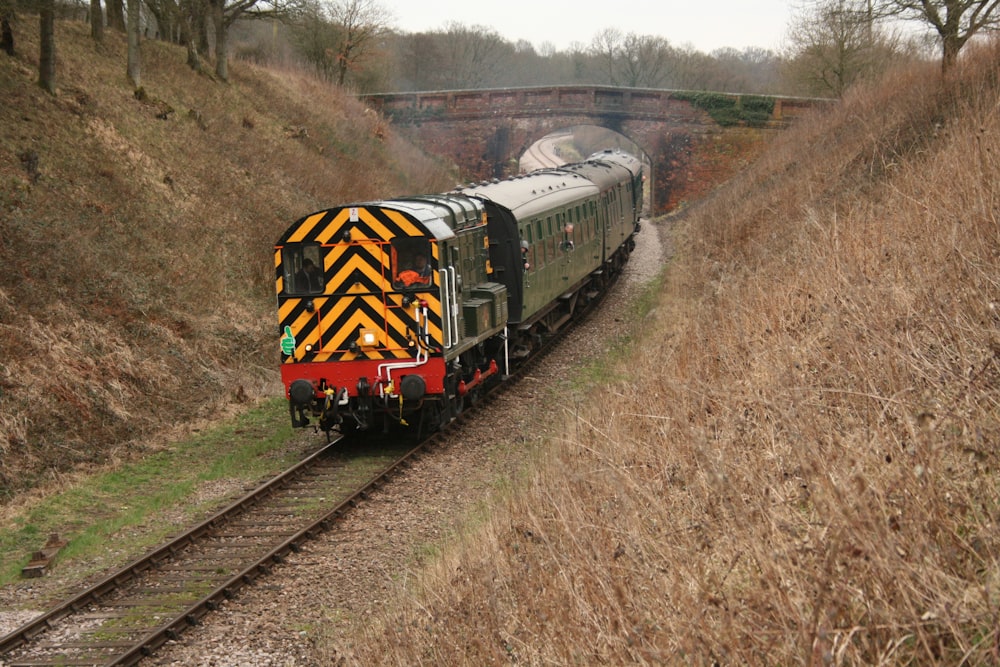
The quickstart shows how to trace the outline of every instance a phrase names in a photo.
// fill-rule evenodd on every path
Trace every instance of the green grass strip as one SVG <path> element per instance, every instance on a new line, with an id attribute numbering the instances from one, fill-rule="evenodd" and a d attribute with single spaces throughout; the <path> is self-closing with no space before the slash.
<path id="1" fill-rule="evenodd" d="M 145 527 L 165 510 L 188 503 L 188 499 L 203 483 L 221 479 L 256 480 L 290 466 L 296 458 L 295 452 L 280 456 L 268 455 L 281 448 L 292 435 L 284 400 L 270 400 L 227 422 L 114 471 L 95 475 L 64 491 L 24 507 L 11 524 L 0 529 L 0 586 L 20 579 L 21 569 L 29 562 L 31 553 L 41 548 L 50 533 L 57 533 L 69 542 L 57 559 L 94 558 L 107 549 L 110 537 L 133 527 Z M 144 530 L 132 541 L 115 546 L 131 552 L 160 543 L 176 527 L 169 525 L 157 525 L 154 530 Z M 184 516 L 192 516 L 203 508 L 193 505 L 185 509 Z"/>

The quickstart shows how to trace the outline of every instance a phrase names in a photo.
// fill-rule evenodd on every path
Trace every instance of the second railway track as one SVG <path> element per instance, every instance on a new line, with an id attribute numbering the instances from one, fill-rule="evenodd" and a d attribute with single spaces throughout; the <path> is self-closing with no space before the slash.
<path id="1" fill-rule="evenodd" d="M 133 665 L 169 640 L 174 639 L 242 587 L 256 579 L 313 536 L 326 529 L 348 509 L 430 443 L 426 442 L 389 462 L 375 461 L 368 472 L 353 471 L 354 475 L 363 474 L 368 481 L 345 492 L 339 479 L 346 463 L 330 454 L 340 442 L 335 441 L 194 527 L 0 639 L 0 664 L 9 666 L 76 665 Z"/>

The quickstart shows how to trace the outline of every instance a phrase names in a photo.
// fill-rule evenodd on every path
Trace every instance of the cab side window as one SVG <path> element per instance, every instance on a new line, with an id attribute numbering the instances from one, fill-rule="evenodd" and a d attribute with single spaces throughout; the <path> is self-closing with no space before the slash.
<path id="1" fill-rule="evenodd" d="M 318 294 L 324 292 L 325 282 L 323 256 L 322 248 L 318 245 L 286 246 L 282 251 L 282 256 L 284 291 L 291 294 Z"/>

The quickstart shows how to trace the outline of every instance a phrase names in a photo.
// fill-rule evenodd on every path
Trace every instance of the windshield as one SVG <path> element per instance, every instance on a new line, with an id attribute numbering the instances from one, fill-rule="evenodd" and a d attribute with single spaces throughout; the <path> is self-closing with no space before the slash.
<path id="1" fill-rule="evenodd" d="M 324 292 L 325 280 L 323 269 L 323 251 L 319 245 L 296 245 L 285 247 L 282 252 L 284 291 L 293 294 L 312 294 Z"/>

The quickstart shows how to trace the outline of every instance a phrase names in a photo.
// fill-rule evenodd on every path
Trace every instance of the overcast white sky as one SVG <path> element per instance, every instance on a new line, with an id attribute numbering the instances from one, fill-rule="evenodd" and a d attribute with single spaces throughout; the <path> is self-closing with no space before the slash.
<path id="1" fill-rule="evenodd" d="M 469 26 L 478 25 L 492 28 L 509 41 L 525 39 L 537 48 L 549 41 L 559 50 L 566 50 L 574 41 L 588 46 L 595 35 L 606 28 L 617 28 L 623 32 L 665 37 L 674 47 L 690 46 L 707 53 L 722 47 L 732 47 L 738 50 L 751 46 L 779 50 L 793 12 L 792 4 L 796 0 L 615 0 L 601 2 L 585 0 L 381 0 L 380 4 L 393 14 L 395 29 L 404 32 L 414 32 L 443 29 L 448 22 L 458 22 Z"/>

